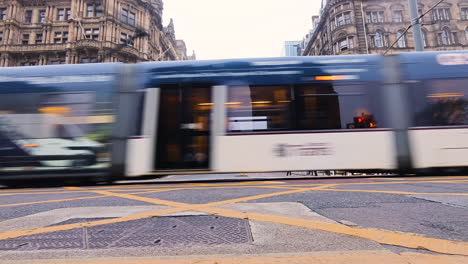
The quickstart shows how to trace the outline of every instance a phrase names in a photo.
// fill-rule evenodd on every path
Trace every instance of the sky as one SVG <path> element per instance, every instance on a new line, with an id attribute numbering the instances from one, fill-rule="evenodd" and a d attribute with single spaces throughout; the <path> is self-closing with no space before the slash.
<path id="1" fill-rule="evenodd" d="M 176 38 L 185 40 L 188 50 L 187 54 L 191 56 L 191 51 L 195 50 L 198 59 L 218 59 L 264 57 L 277 57 L 282 55 L 284 41 L 295 40 L 301 40 L 312 27 L 311 16 L 319 14 L 320 0 L 289 0 L 285 1 L 275 0 L 164 0 L 163 21 L 164 27 L 169 23 L 170 17 L 174 19 Z"/>

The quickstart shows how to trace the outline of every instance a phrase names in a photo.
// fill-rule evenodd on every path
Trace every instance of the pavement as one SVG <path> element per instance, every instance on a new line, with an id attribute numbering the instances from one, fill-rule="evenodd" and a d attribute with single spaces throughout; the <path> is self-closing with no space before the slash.
<path id="1" fill-rule="evenodd" d="M 156 263 L 200 263 L 204 264 L 249 263 L 468 263 L 468 176 L 424 177 L 351 177 L 325 178 L 298 174 L 286 177 L 279 173 L 270 175 L 266 173 L 239 177 L 232 175 L 234 182 L 216 182 L 216 175 L 187 175 L 164 179 L 119 182 L 113 185 L 69 186 L 48 188 L 0 189 L 0 264 L 9 263 L 123 263 L 127 264 Z"/>

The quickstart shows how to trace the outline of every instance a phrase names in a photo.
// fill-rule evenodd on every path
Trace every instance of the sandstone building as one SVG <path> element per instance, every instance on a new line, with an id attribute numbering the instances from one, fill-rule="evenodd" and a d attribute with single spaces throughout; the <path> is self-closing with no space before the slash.
<path id="1" fill-rule="evenodd" d="M 313 16 L 313 28 L 301 44 L 300 53 L 305 56 L 324 55 L 362 54 L 378 54 L 383 53 L 394 43 L 393 48 L 388 53 L 414 51 L 414 43 L 411 28 L 407 34 L 402 34 L 411 23 L 407 0 L 323 0 L 320 16 Z M 468 45 L 468 0 L 446 0 L 422 18 L 422 28 L 425 50 L 447 50 L 466 49 Z M 439 1 L 435 0 L 418 0 L 420 14 L 425 13 Z M 400 40 L 396 41 L 400 35 L 404 35 Z"/>
<path id="2" fill-rule="evenodd" d="M 167 27 L 163 27 L 162 22 L 163 0 L 1 0 L 0 5 L 0 67 L 15 66 L 104 62 L 125 62 L 132 63 L 142 61 L 165 60 L 183 60 L 189 58 L 182 48 L 186 44 L 175 39 L 174 26 L 172 21 Z"/>

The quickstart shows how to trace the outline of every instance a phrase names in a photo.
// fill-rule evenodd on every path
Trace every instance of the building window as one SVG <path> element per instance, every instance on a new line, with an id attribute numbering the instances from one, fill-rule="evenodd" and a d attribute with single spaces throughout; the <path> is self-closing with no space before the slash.
<path id="1" fill-rule="evenodd" d="M 384 36 L 383 32 L 378 30 L 374 36 L 371 36 L 371 43 L 374 47 L 379 48 L 384 48 L 382 47 L 386 46 L 385 36 Z"/>
<path id="2" fill-rule="evenodd" d="M 335 18 L 336 27 L 337 26 L 343 26 L 341 25 L 351 24 L 351 12 L 343 12 L 345 13 L 338 14 Z"/>
<path id="3" fill-rule="evenodd" d="M 370 12 L 366 12 L 366 22 L 369 23 L 383 23 L 384 21 L 384 11 L 368 11 Z"/>
<path id="4" fill-rule="evenodd" d="M 29 44 L 30 34 L 23 34 L 22 39 L 22 44 L 25 45 Z"/>
<path id="5" fill-rule="evenodd" d="M 398 39 L 397 43 L 397 47 L 400 48 L 406 48 L 406 40 L 405 36 L 404 31 L 401 30 L 397 32 L 397 39 Z"/>
<path id="6" fill-rule="evenodd" d="M 33 61 L 29 62 L 24 62 L 20 63 L 20 66 L 36 66 L 36 62 L 31 62 Z"/>
<path id="7" fill-rule="evenodd" d="M 7 12 L 7 8 L 0 8 L 0 20 L 6 20 Z"/>
<path id="8" fill-rule="evenodd" d="M 126 9 L 122 9 L 121 17 L 121 21 L 124 23 L 134 26 L 135 24 L 135 13 L 131 12 L 130 12 Z"/>
<path id="9" fill-rule="evenodd" d="M 81 58 L 81 63 L 97 63 L 97 58 Z"/>
<path id="10" fill-rule="evenodd" d="M 70 19 L 71 17 L 71 9 L 69 8 L 62 8 L 57 10 L 57 20 L 60 21 L 66 21 Z"/>
<path id="11" fill-rule="evenodd" d="M 465 35 L 467 45 L 468 43 L 468 26 L 465 30 Z"/>
<path id="12" fill-rule="evenodd" d="M 103 13 L 102 9 L 102 5 L 98 3 L 89 3 L 91 4 L 87 4 L 87 17 L 101 17 Z"/>
<path id="13" fill-rule="evenodd" d="M 423 43 L 424 47 L 427 47 L 427 37 L 426 37 L 427 35 L 425 30 L 421 30 L 423 39 Z"/>
<path id="14" fill-rule="evenodd" d="M 403 11 L 401 10 L 397 10 L 393 11 L 393 22 L 403 22 Z"/>
<path id="15" fill-rule="evenodd" d="M 85 33 L 86 39 L 99 40 L 99 29 L 85 29 Z"/>
<path id="16" fill-rule="evenodd" d="M 346 38 L 341 40 L 337 42 L 336 47 L 337 48 L 334 48 L 338 53 L 342 51 L 349 50 L 347 49 L 352 49 L 354 46 L 354 38 L 352 37 L 348 37 Z"/>
<path id="17" fill-rule="evenodd" d="M 51 65 L 56 65 L 65 64 L 65 60 L 53 60 L 52 62 L 51 60 Z"/>
<path id="18" fill-rule="evenodd" d="M 437 8 L 439 9 L 434 9 L 432 12 L 432 17 L 434 21 L 449 21 L 450 19 L 450 9 L 448 8 Z"/>
<path id="19" fill-rule="evenodd" d="M 443 32 L 438 33 L 438 44 L 448 46 L 446 45 L 451 45 L 455 44 L 455 33 L 453 33 L 447 28 L 445 28 L 441 31 Z"/>
<path id="20" fill-rule="evenodd" d="M 54 43 L 58 44 L 59 43 L 68 43 L 68 32 L 55 32 L 54 35 Z"/>
<path id="21" fill-rule="evenodd" d="M 3 44 L 3 32 L 0 31 L 0 44 Z"/>
<path id="22" fill-rule="evenodd" d="M 124 45 L 133 46 L 134 42 L 133 44 L 133 37 L 130 35 L 125 33 L 121 33 L 121 35 L 120 44 Z"/>
<path id="23" fill-rule="evenodd" d="M 36 44 L 42 44 L 43 42 L 43 34 L 41 33 L 36 33 L 35 45 Z"/>
<path id="24" fill-rule="evenodd" d="M 128 20 L 128 24 L 132 25 L 133 27 L 135 24 L 135 13 L 131 12 L 129 14 Z"/>
<path id="25" fill-rule="evenodd" d="M 129 22 L 128 21 L 128 10 L 124 9 L 122 9 L 121 17 L 121 21 L 125 23 Z"/>
<path id="26" fill-rule="evenodd" d="M 468 8 L 461 8 L 461 19 L 464 20 L 468 20 Z"/>
<path id="27" fill-rule="evenodd" d="M 39 23 L 45 23 L 46 15 L 46 10 L 39 10 Z"/>
<path id="28" fill-rule="evenodd" d="M 31 24 L 32 23 L 33 11 L 31 10 L 27 10 L 25 13 L 25 23 Z"/>
<path id="29" fill-rule="evenodd" d="M 65 10 L 63 9 L 58 9 L 57 12 L 57 20 L 60 21 L 64 21 L 65 19 Z"/>
<path id="30" fill-rule="evenodd" d="M 348 49 L 348 44 L 346 39 L 345 39 L 339 42 L 339 50 L 343 51 Z"/>
<path id="31" fill-rule="evenodd" d="M 336 18 L 337 26 L 345 25 L 344 24 L 344 18 L 343 14 L 339 14 Z"/>

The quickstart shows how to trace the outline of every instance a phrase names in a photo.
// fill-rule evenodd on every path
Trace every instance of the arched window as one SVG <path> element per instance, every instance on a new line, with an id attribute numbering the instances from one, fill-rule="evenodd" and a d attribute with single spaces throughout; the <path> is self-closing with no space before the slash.
<path id="1" fill-rule="evenodd" d="M 397 47 L 400 48 L 406 48 L 406 38 L 404 34 L 404 32 L 405 31 L 401 30 L 397 32 L 397 40 L 398 38 Z"/>
<path id="2" fill-rule="evenodd" d="M 374 39 L 374 43 L 375 47 L 380 48 L 384 47 L 384 35 L 382 31 L 378 30 L 375 35 Z"/>
<path id="3" fill-rule="evenodd" d="M 423 44 L 424 47 L 427 47 L 427 33 L 425 29 L 422 29 L 421 32 L 422 32 Z"/>
<path id="4" fill-rule="evenodd" d="M 439 45 L 452 45 L 454 44 L 454 40 L 452 32 L 447 28 L 445 28 L 439 33 L 438 34 L 438 41 Z"/>
<path id="5" fill-rule="evenodd" d="M 347 36 L 349 37 L 345 37 L 338 41 L 335 46 L 336 46 L 336 49 L 335 49 L 338 53 L 346 50 L 354 48 L 354 37 L 352 36 Z"/>
<path id="6" fill-rule="evenodd" d="M 468 43 L 468 26 L 465 30 L 465 35 L 467 45 Z"/>

